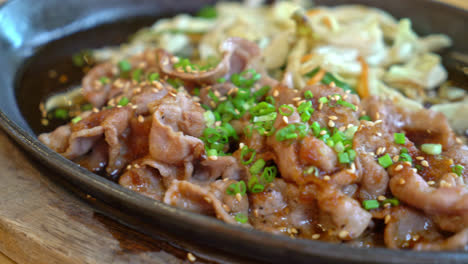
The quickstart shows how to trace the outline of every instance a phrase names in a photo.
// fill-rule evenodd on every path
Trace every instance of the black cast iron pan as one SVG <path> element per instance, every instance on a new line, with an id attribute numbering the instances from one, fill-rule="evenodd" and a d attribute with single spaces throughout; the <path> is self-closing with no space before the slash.
<path id="1" fill-rule="evenodd" d="M 0 126 L 25 149 L 42 163 L 59 172 L 65 180 L 113 207 L 148 223 L 152 226 L 192 243 L 272 263 L 468 263 L 468 252 L 417 252 L 377 248 L 360 249 L 347 246 L 278 236 L 226 224 L 217 220 L 171 207 L 128 190 L 109 180 L 85 170 L 50 150 L 37 140 L 36 135 L 40 132 L 38 104 L 48 94 L 56 89 L 66 88 L 49 82 L 46 77 L 48 69 L 55 68 L 70 75 L 70 83 L 79 82 L 80 74 L 71 72 L 69 60 L 71 54 L 86 48 L 95 48 L 107 45 L 115 45 L 125 41 L 129 35 L 140 27 L 149 25 L 160 17 L 173 15 L 182 12 L 194 12 L 202 6 L 215 1 L 191 0 L 72 0 L 67 1 L 57 0 L 38 1 L 34 0 L 13 0 L 0 8 Z M 451 50 L 444 54 L 446 65 L 452 69 L 456 64 L 450 56 L 452 51 L 468 54 L 468 30 L 468 12 L 445 4 L 429 0 L 394 0 L 390 1 L 376 0 L 318 0 L 314 3 L 331 5 L 357 3 L 383 8 L 397 17 L 409 17 L 419 34 L 444 33 L 453 38 L 454 44 Z M 454 78 L 467 78 L 453 69 L 450 75 Z M 152 234 L 151 229 L 142 231 Z"/>

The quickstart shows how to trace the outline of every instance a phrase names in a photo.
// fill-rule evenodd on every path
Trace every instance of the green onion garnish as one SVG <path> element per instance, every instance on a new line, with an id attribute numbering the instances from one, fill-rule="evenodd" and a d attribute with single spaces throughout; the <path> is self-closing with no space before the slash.
<path id="1" fill-rule="evenodd" d="M 355 160 L 356 156 L 356 151 L 352 149 L 348 149 L 350 150 L 347 150 L 348 155 L 351 162 L 353 162 Z"/>
<path id="2" fill-rule="evenodd" d="M 400 156 L 399 161 L 406 162 L 406 161 L 412 163 L 412 157 L 407 153 L 402 153 L 398 156 Z"/>
<path id="3" fill-rule="evenodd" d="M 253 149 L 251 149 L 246 146 L 244 146 L 241 151 L 241 163 L 245 165 L 252 163 L 256 155 L 256 151 Z M 250 157 L 247 161 L 246 158 L 249 156 L 247 155 L 250 155 Z"/>
<path id="4" fill-rule="evenodd" d="M 263 192 L 265 187 L 264 185 L 260 184 L 256 183 L 258 184 L 254 184 L 251 189 L 250 191 L 253 193 L 256 193 Z"/>
<path id="5" fill-rule="evenodd" d="M 382 167 L 387 168 L 393 164 L 393 163 L 392 159 L 388 153 L 387 154 L 377 159 L 379 163 Z"/>
<path id="6" fill-rule="evenodd" d="M 355 105 L 348 102 L 344 100 L 341 99 L 337 101 L 337 104 L 347 107 L 353 110 L 353 111 L 357 111 L 355 110 L 357 109 Z"/>
<path id="7" fill-rule="evenodd" d="M 218 156 L 218 152 L 217 149 L 209 149 L 206 151 L 206 155 L 210 157 L 213 156 Z"/>
<path id="8" fill-rule="evenodd" d="M 459 176 L 461 176 L 463 174 L 464 170 L 464 166 L 457 164 L 458 165 L 454 165 L 452 168 L 452 171 Z"/>
<path id="9" fill-rule="evenodd" d="M 205 6 L 197 12 L 197 17 L 208 19 L 213 19 L 217 17 L 217 12 L 215 8 L 216 7 L 210 6 Z"/>
<path id="10" fill-rule="evenodd" d="M 364 200 L 362 203 L 363 206 L 365 210 L 370 210 L 379 208 L 379 206 L 380 206 L 378 201 L 376 200 Z"/>
<path id="11" fill-rule="evenodd" d="M 441 154 L 442 150 L 442 145 L 440 144 L 422 144 L 421 146 L 421 150 L 425 153 L 431 155 L 437 155 Z"/>
<path id="12" fill-rule="evenodd" d="M 109 83 L 110 81 L 111 80 L 107 77 L 103 76 L 100 78 L 100 83 L 103 85 L 105 85 Z"/>
<path id="13" fill-rule="evenodd" d="M 222 77 L 220 78 L 218 78 L 217 81 L 219 83 L 225 83 L 226 82 L 226 78 Z"/>
<path id="14" fill-rule="evenodd" d="M 55 118 L 60 119 L 67 119 L 68 117 L 68 111 L 66 109 L 62 109 L 58 108 L 60 109 L 56 109 L 54 113 Z"/>
<path id="15" fill-rule="evenodd" d="M 409 152 L 407 148 L 401 148 L 400 151 L 400 153 L 404 153 L 408 154 Z"/>
<path id="16" fill-rule="evenodd" d="M 141 76 L 143 72 L 142 69 L 137 69 L 133 71 L 132 74 L 132 79 L 137 82 L 140 82 Z"/>
<path id="17" fill-rule="evenodd" d="M 118 66 L 120 70 L 120 71 L 125 72 L 127 72 L 131 70 L 131 65 L 129 61 L 127 60 L 122 60 L 118 62 Z"/>
<path id="18" fill-rule="evenodd" d="M 226 190 L 226 193 L 229 195 L 235 195 L 238 193 L 240 193 L 242 195 L 244 195 L 246 192 L 246 186 L 244 181 L 240 181 L 235 183 L 230 184 Z"/>
<path id="19" fill-rule="evenodd" d="M 323 103 L 324 104 L 329 102 L 328 98 L 324 97 L 320 97 L 322 98 L 319 98 L 318 102 L 319 100 L 319 103 Z"/>
<path id="20" fill-rule="evenodd" d="M 270 183 L 273 182 L 277 174 L 277 170 L 276 166 L 270 166 L 265 168 L 261 176 L 261 177 L 266 183 Z"/>
<path id="21" fill-rule="evenodd" d="M 71 120 L 73 124 L 75 124 L 79 122 L 83 119 L 81 116 L 78 116 L 76 117 Z"/>
<path id="22" fill-rule="evenodd" d="M 148 75 L 148 81 L 152 82 L 154 81 L 158 81 L 160 77 L 159 74 L 160 73 L 152 73 Z"/>
<path id="23" fill-rule="evenodd" d="M 286 116 L 291 116 L 294 112 L 294 108 L 288 105 L 282 105 L 279 107 L 279 111 L 281 115 Z"/>
<path id="24" fill-rule="evenodd" d="M 88 103 L 89 104 L 85 104 L 81 106 L 81 110 L 83 111 L 87 111 L 92 110 L 93 106 L 92 104 Z"/>
<path id="25" fill-rule="evenodd" d="M 363 116 L 362 116 L 358 119 L 361 120 L 372 121 L 371 117 L 369 115 L 365 115 Z"/>
<path id="26" fill-rule="evenodd" d="M 309 90 L 307 90 L 304 94 L 305 99 L 312 99 L 313 97 L 313 93 Z"/>
<path id="27" fill-rule="evenodd" d="M 250 112 L 252 116 L 259 116 L 268 114 L 276 111 L 275 107 L 274 106 L 270 104 L 265 102 L 261 102 L 255 106 L 251 108 L 250 108 L 249 112 Z"/>
<path id="28" fill-rule="evenodd" d="M 340 152 L 342 153 L 338 153 L 339 162 L 343 164 L 349 164 L 351 161 L 348 153 L 344 152 Z"/>
<path id="29" fill-rule="evenodd" d="M 251 174 L 257 174 L 262 170 L 266 163 L 263 159 L 260 159 L 258 160 L 251 166 L 249 171 L 250 171 Z"/>
<path id="30" fill-rule="evenodd" d="M 404 133 L 394 133 L 394 142 L 397 144 L 405 144 L 406 140 L 405 135 Z"/>
<path id="31" fill-rule="evenodd" d="M 129 99 L 127 97 L 123 97 L 119 100 L 118 105 L 122 106 L 126 106 L 129 102 Z"/>
<path id="32" fill-rule="evenodd" d="M 320 124 L 316 121 L 314 121 L 311 126 L 313 132 L 315 137 L 318 137 L 320 135 L 321 129 Z"/>
<path id="33" fill-rule="evenodd" d="M 264 86 L 258 90 L 252 94 L 256 98 L 262 97 L 268 93 L 271 88 L 270 86 Z"/>
<path id="34" fill-rule="evenodd" d="M 393 206 L 398 206 L 400 203 L 398 199 L 396 198 L 390 198 L 388 199 L 384 199 L 386 200 L 382 201 L 382 204 L 386 204 L 388 203 L 392 205 Z"/>

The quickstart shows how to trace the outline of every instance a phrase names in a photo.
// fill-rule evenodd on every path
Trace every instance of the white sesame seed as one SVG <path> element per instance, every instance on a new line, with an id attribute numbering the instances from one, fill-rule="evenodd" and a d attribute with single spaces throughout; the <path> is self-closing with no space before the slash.
<path id="1" fill-rule="evenodd" d="M 348 237 L 349 233 L 349 231 L 345 230 L 341 230 L 343 231 L 340 231 L 338 235 L 340 237 L 338 238 L 344 239 Z"/>
<path id="2" fill-rule="evenodd" d="M 376 119 L 380 119 L 380 113 L 378 112 L 376 112 Z"/>
<path id="3" fill-rule="evenodd" d="M 333 120 L 329 120 L 328 125 L 330 127 L 334 127 L 335 125 L 335 124 Z"/>
<path id="4" fill-rule="evenodd" d="M 429 185 L 434 185 L 435 183 L 435 181 L 431 181 L 433 180 L 429 181 L 426 183 Z"/>
<path id="5" fill-rule="evenodd" d="M 420 156 L 417 156 L 416 159 L 419 160 L 424 160 L 424 157 Z"/>
<path id="6" fill-rule="evenodd" d="M 338 119 L 338 117 L 334 116 L 330 116 L 328 117 L 330 120 L 334 120 L 334 121 Z"/>
<path id="7" fill-rule="evenodd" d="M 377 200 L 382 201 L 386 199 L 386 197 L 382 195 L 381 195 L 379 196 L 378 196 Z"/>
<path id="8" fill-rule="evenodd" d="M 212 156 L 208 156 L 208 159 L 211 160 L 217 160 L 218 158 L 218 157 L 214 155 Z"/>
<path id="9" fill-rule="evenodd" d="M 143 123 L 144 121 L 144 117 L 141 115 L 140 114 L 137 118 L 137 119 L 139 123 Z"/>
<path id="10" fill-rule="evenodd" d="M 327 131 L 323 130 L 318 134 L 323 135 L 327 134 Z"/>
<path id="11" fill-rule="evenodd" d="M 422 162 L 421 160 L 421 165 L 425 167 L 429 167 L 429 162 L 428 164 L 427 160 L 423 160 Z"/>
<path id="12" fill-rule="evenodd" d="M 283 118 L 282 118 L 284 122 L 284 123 L 288 124 L 289 122 L 288 117 L 287 116 L 283 116 Z"/>
<path id="13" fill-rule="evenodd" d="M 299 97 L 295 97 L 291 100 L 295 101 L 299 101 L 303 98 Z"/>
<path id="14" fill-rule="evenodd" d="M 313 236 L 312 234 L 312 239 L 316 240 L 320 238 L 320 234 L 314 234 Z"/>
<path id="15" fill-rule="evenodd" d="M 378 124 L 384 122 L 381 120 L 377 120 L 373 123 L 376 124 Z"/>
<path id="16" fill-rule="evenodd" d="M 375 134 L 380 137 L 382 136 L 382 133 L 378 132 Z"/>
<path id="17" fill-rule="evenodd" d="M 187 253 L 187 259 L 191 262 L 195 262 L 196 261 L 196 257 L 191 253 L 189 253 L 191 252 Z"/>
<path id="18" fill-rule="evenodd" d="M 242 142 L 240 143 L 239 144 L 239 148 L 241 149 L 246 145 Z"/>
<path id="19" fill-rule="evenodd" d="M 211 203 L 213 201 L 208 197 L 204 197 L 204 199 L 207 203 Z"/>
<path id="20" fill-rule="evenodd" d="M 335 87 L 336 86 L 335 82 L 332 81 L 329 85 L 331 87 Z"/>
<path id="21" fill-rule="evenodd" d="M 275 97 L 279 96 L 279 91 L 278 90 L 274 90 L 273 93 L 274 98 Z"/>
<path id="22" fill-rule="evenodd" d="M 385 224 L 388 224 L 389 223 L 391 219 L 391 215 L 386 215 L 384 219 Z"/>
<path id="23" fill-rule="evenodd" d="M 392 159 L 394 163 L 395 161 L 395 163 L 399 161 L 400 156 L 398 155 L 395 155 Z"/>
<path id="24" fill-rule="evenodd" d="M 236 200 L 239 202 L 241 202 L 242 198 L 242 195 L 240 193 L 236 193 L 235 197 L 236 195 Z"/>
<path id="25" fill-rule="evenodd" d="M 323 177 L 323 180 L 328 181 L 331 179 L 330 176 L 326 175 Z"/>
<path id="26" fill-rule="evenodd" d="M 402 177 L 399 181 L 399 184 L 402 185 L 406 183 L 406 182 Z"/>
<path id="27" fill-rule="evenodd" d="M 400 164 L 395 167 L 395 171 L 401 171 L 403 169 L 403 165 Z"/>

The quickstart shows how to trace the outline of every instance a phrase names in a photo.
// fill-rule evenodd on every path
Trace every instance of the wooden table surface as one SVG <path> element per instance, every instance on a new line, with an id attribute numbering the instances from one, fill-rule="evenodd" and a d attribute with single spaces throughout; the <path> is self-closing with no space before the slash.
<path id="1" fill-rule="evenodd" d="M 231 262 L 237 262 L 242 261 L 228 256 L 224 256 L 211 252 L 206 252 L 190 246 L 174 246 L 166 242 L 172 239 L 165 237 L 155 239 L 128 228 L 98 212 L 103 205 L 94 200 L 72 194 L 66 187 L 67 183 L 60 182 L 60 177 L 40 165 L 19 148 L 4 132 L 0 131 L 0 166 L 1 170 L 0 179 L 0 264 L 29 263 L 139 263 L 189 263 L 187 256 L 188 252 L 195 252 L 196 263 Z M 468 0 L 441 0 L 462 7 L 468 9 Z"/>

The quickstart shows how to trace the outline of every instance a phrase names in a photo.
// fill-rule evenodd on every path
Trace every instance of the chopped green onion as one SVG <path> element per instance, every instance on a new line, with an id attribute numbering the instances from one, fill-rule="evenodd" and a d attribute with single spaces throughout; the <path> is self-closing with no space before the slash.
<path id="1" fill-rule="evenodd" d="M 418 164 L 416 164 L 415 167 L 418 171 L 420 171 L 424 170 L 424 167 Z"/>
<path id="2" fill-rule="evenodd" d="M 313 97 L 313 93 L 309 90 L 307 90 L 304 94 L 305 99 L 312 99 Z"/>
<path id="3" fill-rule="evenodd" d="M 356 151 L 352 149 L 348 149 L 350 150 L 347 150 L 348 155 L 351 162 L 355 160 L 356 156 Z"/>
<path id="4" fill-rule="evenodd" d="M 200 96 L 200 88 L 194 88 L 192 92 L 194 96 Z"/>
<path id="5" fill-rule="evenodd" d="M 226 82 L 226 78 L 222 77 L 220 78 L 218 78 L 217 81 L 219 83 L 225 83 Z"/>
<path id="6" fill-rule="evenodd" d="M 399 161 L 406 162 L 406 161 L 412 163 L 412 157 L 407 153 L 401 153 L 399 156 Z"/>
<path id="7" fill-rule="evenodd" d="M 246 192 L 246 186 L 244 181 L 240 181 L 235 183 L 230 184 L 226 190 L 226 193 L 229 195 L 235 195 L 238 193 L 240 193 L 242 195 L 244 195 Z"/>
<path id="8" fill-rule="evenodd" d="M 315 137 L 318 137 L 320 135 L 321 129 L 320 124 L 316 121 L 314 121 L 311 126 Z"/>
<path id="9" fill-rule="evenodd" d="M 60 119 L 67 119 L 68 117 L 68 111 L 66 109 L 62 109 L 58 108 L 60 109 L 56 109 L 54 113 L 55 118 Z"/>
<path id="10" fill-rule="evenodd" d="M 349 154 L 345 152 L 342 152 L 338 154 L 339 162 L 343 164 L 349 164 L 351 162 L 350 159 Z"/>
<path id="11" fill-rule="evenodd" d="M 78 53 L 72 56 L 72 61 L 75 66 L 79 67 L 83 67 L 85 63 L 85 61 L 83 57 L 83 55 L 80 51 L 80 53 Z"/>
<path id="12" fill-rule="evenodd" d="M 83 119 L 81 116 L 78 116 L 72 119 L 72 123 L 75 124 L 79 122 Z"/>
<path id="13" fill-rule="evenodd" d="M 463 174 L 464 170 L 464 166 L 457 164 L 458 165 L 454 165 L 452 168 L 452 171 L 459 176 L 461 176 Z"/>
<path id="14" fill-rule="evenodd" d="M 393 164 L 393 163 L 392 159 L 388 153 L 387 154 L 377 159 L 379 163 L 382 167 L 387 168 Z"/>
<path id="15" fill-rule="evenodd" d="M 127 97 L 123 97 L 119 100 L 118 105 L 122 106 L 126 106 L 129 102 L 129 99 Z"/>
<path id="16" fill-rule="evenodd" d="M 218 154 L 217 150 L 215 149 L 210 149 L 206 151 L 207 155 L 207 156 L 211 157 L 209 156 L 217 156 Z"/>
<path id="17" fill-rule="evenodd" d="M 317 67 L 315 68 L 311 71 L 305 74 L 305 76 L 310 78 L 314 76 L 320 71 L 320 67 Z"/>
<path id="18" fill-rule="evenodd" d="M 301 121 L 304 122 L 308 122 L 310 120 L 311 116 L 311 114 L 310 113 L 306 111 L 307 112 L 303 112 L 300 117 L 301 117 Z"/>
<path id="19" fill-rule="evenodd" d="M 400 149 L 400 153 L 404 153 L 408 154 L 409 153 L 408 149 L 403 147 L 403 148 Z"/>
<path id="20" fill-rule="evenodd" d="M 262 170 L 266 163 L 263 159 L 260 159 L 258 160 L 251 166 L 249 171 L 250 171 L 251 174 L 257 174 Z"/>
<path id="21" fill-rule="evenodd" d="M 343 152 L 345 149 L 344 145 L 342 141 L 339 141 L 334 144 L 334 148 L 337 153 Z M 334 142 L 331 138 L 330 141 Z"/>
<path id="22" fill-rule="evenodd" d="M 358 127 L 356 126 L 352 126 L 350 127 L 343 133 L 346 139 L 351 140 L 352 140 L 354 136 L 358 129 Z"/>
<path id="23" fill-rule="evenodd" d="M 291 116 L 294 112 L 294 108 L 288 105 L 282 105 L 279 107 L 279 111 L 281 115 L 286 116 Z M 283 111 L 284 108 L 287 111 Z"/>
<path id="24" fill-rule="evenodd" d="M 251 149 L 246 146 L 244 146 L 241 151 L 241 163 L 245 165 L 252 163 L 256 155 L 256 151 L 253 149 Z M 250 154 L 250 158 L 247 160 L 245 160 L 249 154 Z"/>
<path id="25" fill-rule="evenodd" d="M 132 79 L 137 82 L 140 82 L 142 73 L 143 73 L 142 69 L 137 69 L 133 71 L 132 74 Z"/>
<path id="26" fill-rule="evenodd" d="M 266 115 L 259 116 L 255 116 L 254 115 L 253 122 L 262 122 L 276 120 L 277 116 L 277 113 L 275 112 L 273 112 Z"/>
<path id="27" fill-rule="evenodd" d="M 440 144 L 422 144 L 421 146 L 421 150 L 427 154 L 432 155 L 437 155 L 441 154 L 442 150 L 442 145 Z"/>
<path id="28" fill-rule="evenodd" d="M 109 83 L 110 81 L 110 79 L 108 77 L 104 76 L 103 75 L 100 79 L 100 83 L 103 85 L 105 85 Z"/>
<path id="29" fill-rule="evenodd" d="M 341 99 L 337 101 L 338 104 L 349 108 L 353 110 L 354 111 L 358 110 L 357 109 L 355 105 L 344 100 Z"/>
<path id="30" fill-rule="evenodd" d="M 398 206 L 400 203 L 398 199 L 396 198 L 387 198 L 389 199 L 384 199 L 386 200 L 382 201 L 383 206 L 384 205 L 388 203 L 392 205 L 393 206 Z"/>
<path id="31" fill-rule="evenodd" d="M 159 73 L 152 73 L 148 75 L 148 81 L 153 82 L 159 80 L 159 77 L 160 79 Z"/>
<path id="32" fill-rule="evenodd" d="M 87 103 L 89 104 L 85 104 L 81 106 L 81 110 L 83 111 L 87 111 L 92 110 L 93 106 L 94 105 Z"/>
<path id="33" fill-rule="evenodd" d="M 380 206 L 378 201 L 376 200 L 364 200 L 362 203 L 363 206 L 365 210 L 370 210 L 379 208 L 379 206 Z"/>
<path id="34" fill-rule="evenodd" d="M 272 105 L 265 102 L 262 102 L 253 107 L 249 110 L 252 116 L 259 116 L 268 114 L 276 111 L 275 107 Z"/>
<path id="35" fill-rule="evenodd" d="M 125 72 L 126 72 L 130 71 L 132 66 L 131 65 L 129 61 L 127 60 L 122 60 L 118 62 L 118 66 L 120 70 L 120 71 Z"/>
<path id="36" fill-rule="evenodd" d="M 203 115 L 204 117 L 205 122 L 207 127 L 211 127 L 215 122 L 215 117 L 212 111 L 205 111 Z"/>
<path id="37" fill-rule="evenodd" d="M 215 7 L 213 6 L 205 6 L 197 12 L 197 17 L 208 19 L 213 19 L 217 17 L 217 12 Z"/>
<path id="38" fill-rule="evenodd" d="M 321 97 L 321 99 L 320 97 L 318 101 L 320 101 L 318 102 L 324 104 L 329 102 L 329 99 L 325 97 Z"/>
<path id="39" fill-rule="evenodd" d="M 362 116 L 358 119 L 361 120 L 372 121 L 371 117 L 369 115 L 365 115 L 363 116 Z"/>
<path id="40" fill-rule="evenodd" d="M 235 216 L 235 220 L 240 223 L 244 224 L 248 222 L 248 218 L 245 214 L 241 213 L 237 213 Z"/>
<path id="41" fill-rule="evenodd" d="M 354 91 L 350 85 L 338 79 L 332 74 L 328 72 L 327 72 L 322 79 L 321 82 L 324 84 L 330 85 L 333 81 L 334 82 L 336 86 L 341 88 L 345 91 L 350 90 L 350 91 Z"/>
<path id="42" fill-rule="evenodd" d="M 267 96 L 265 99 L 265 101 L 272 105 L 275 105 L 276 103 L 276 101 L 273 96 Z"/>
<path id="43" fill-rule="evenodd" d="M 403 144 L 401 145 L 405 144 L 406 140 L 405 135 L 404 133 L 394 133 L 394 142 L 397 144 Z"/>
<path id="44" fill-rule="evenodd" d="M 262 97 L 268 93 L 271 88 L 270 86 L 263 86 L 263 87 L 256 91 L 253 95 L 255 98 Z"/>
<path id="45" fill-rule="evenodd" d="M 270 166 L 265 168 L 261 176 L 261 177 L 266 183 L 270 183 L 273 182 L 277 174 L 277 170 L 276 166 Z"/>
<path id="46" fill-rule="evenodd" d="M 263 192 L 265 187 L 264 185 L 260 184 L 256 183 L 258 184 L 254 184 L 251 189 L 250 191 L 253 193 L 256 193 Z"/>

